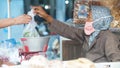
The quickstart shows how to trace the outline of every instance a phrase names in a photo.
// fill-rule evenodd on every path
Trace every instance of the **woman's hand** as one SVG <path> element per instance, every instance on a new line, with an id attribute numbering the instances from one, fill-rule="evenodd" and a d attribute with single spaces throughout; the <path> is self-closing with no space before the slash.
<path id="1" fill-rule="evenodd" d="M 28 15 L 24 15 L 26 14 L 19 16 L 13 19 L 13 23 L 16 24 L 26 24 L 30 22 L 31 21 L 31 17 Z"/>
<path id="2" fill-rule="evenodd" d="M 0 22 L 0 28 L 2 28 L 14 25 L 22 24 L 26 24 L 30 22 L 31 21 L 31 17 L 28 15 L 24 15 L 26 14 L 13 18 L 1 19 Z"/>

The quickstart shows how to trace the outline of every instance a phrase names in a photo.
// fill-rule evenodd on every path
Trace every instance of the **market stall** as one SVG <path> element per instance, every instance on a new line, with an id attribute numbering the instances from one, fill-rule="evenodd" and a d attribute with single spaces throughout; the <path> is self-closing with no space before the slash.
<path id="1" fill-rule="evenodd" d="M 0 66 L 1 64 L 3 68 L 5 67 L 8 68 L 120 68 L 120 62 L 105 62 L 95 63 L 85 58 L 81 58 L 77 57 L 81 55 L 76 54 L 81 50 L 79 50 L 79 46 L 66 47 L 69 49 L 67 49 L 63 48 L 62 54 L 63 56 L 62 60 L 48 60 L 46 57 L 46 56 L 41 56 L 41 52 L 43 53 L 43 49 L 45 44 L 48 42 L 49 38 L 49 36 L 47 36 L 44 40 L 42 37 L 38 37 L 40 36 L 37 31 L 33 33 L 28 32 L 26 32 L 30 30 L 30 28 L 26 28 L 28 29 L 24 32 L 24 36 L 25 37 L 21 38 L 21 40 L 24 46 L 22 50 L 21 48 L 19 51 L 19 54 L 21 58 L 22 59 L 20 64 L 18 65 L 14 64 L 10 64 L 4 63 L 1 61 L 0 62 Z M 105 6 L 109 7 L 109 8 L 114 11 L 112 11 L 112 14 L 114 17 L 115 18 L 112 24 L 111 25 L 112 28 L 109 29 L 119 36 L 120 38 L 120 30 L 119 28 L 120 22 L 118 18 L 119 18 L 119 13 L 113 13 L 120 10 L 116 9 L 117 8 L 119 7 L 111 7 L 107 5 L 109 1 L 95 1 L 96 2 L 92 2 L 92 4 L 102 5 Z M 76 45 L 80 44 L 75 42 L 73 43 L 70 41 L 65 41 L 61 43 L 64 44 L 64 47 L 67 46 L 72 45 Z M 32 35 L 37 36 L 37 38 L 31 37 L 32 38 L 27 38 Z M 116 0 L 115 3 L 117 6 L 120 6 L 120 5 L 116 3 L 120 1 L 118 0 Z M 86 13 L 85 15 L 81 17 L 80 15 L 80 18 L 86 18 Z M 74 49 L 74 51 L 70 52 L 71 51 L 70 49 Z M 114 6 L 114 2 L 113 2 L 110 1 L 111 2 Z M 82 19 L 82 22 L 84 22 L 84 19 Z M 85 7 L 86 8 L 85 10 L 89 9 L 86 7 Z M 29 55 L 31 55 L 32 53 L 32 56 L 29 57 Z M 82 3 L 78 3 L 76 4 L 80 4 Z M 74 53 L 74 57 L 73 54 L 73 53 Z M 34 21 L 33 19 L 32 21 Z M 65 51 L 69 51 L 67 52 Z M 75 53 L 73 52 L 75 52 L 77 53 Z M 39 42 L 40 41 L 42 42 Z M 39 45 L 40 44 L 42 45 Z M 36 46 L 33 46 L 34 45 Z M 45 55 L 45 52 L 44 54 Z"/>

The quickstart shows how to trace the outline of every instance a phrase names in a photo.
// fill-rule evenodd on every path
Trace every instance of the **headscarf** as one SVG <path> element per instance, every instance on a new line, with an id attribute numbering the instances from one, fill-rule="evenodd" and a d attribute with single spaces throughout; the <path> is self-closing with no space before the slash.
<path id="1" fill-rule="evenodd" d="M 92 15 L 93 21 L 93 27 L 95 28 L 95 32 L 93 32 L 90 36 L 89 41 L 89 45 L 91 45 L 91 44 L 94 40 L 96 36 L 100 33 L 100 31 L 104 30 L 108 30 L 110 26 L 111 21 L 112 23 L 113 17 L 111 15 L 109 8 L 102 6 L 91 6 Z"/>

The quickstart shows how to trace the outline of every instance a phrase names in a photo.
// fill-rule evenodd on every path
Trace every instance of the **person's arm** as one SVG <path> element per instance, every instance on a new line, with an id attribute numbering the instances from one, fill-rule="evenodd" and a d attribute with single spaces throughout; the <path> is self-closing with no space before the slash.
<path id="1" fill-rule="evenodd" d="M 73 27 L 67 25 L 60 21 L 56 20 L 45 12 L 43 8 L 40 6 L 34 6 L 31 8 L 35 11 L 33 12 L 39 15 L 39 16 L 43 18 L 48 22 L 50 31 L 52 31 L 58 34 L 60 34 L 60 35 L 70 39 L 77 40 L 81 41 L 80 40 L 82 39 L 83 41 L 83 30 Z"/>
<path id="2" fill-rule="evenodd" d="M 23 24 L 27 24 L 31 19 L 31 17 L 27 15 L 22 15 L 15 18 L 11 18 L 3 19 L 0 20 L 0 28 L 2 28 L 13 25 Z"/>

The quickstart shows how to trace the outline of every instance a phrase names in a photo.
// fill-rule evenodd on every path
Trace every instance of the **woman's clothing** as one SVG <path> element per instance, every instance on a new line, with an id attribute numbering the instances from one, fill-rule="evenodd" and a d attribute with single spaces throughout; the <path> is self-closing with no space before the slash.
<path id="1" fill-rule="evenodd" d="M 100 31 L 100 33 L 96 36 L 94 40 L 91 44 L 91 45 L 88 44 L 89 38 L 90 37 L 85 35 L 83 30 L 82 29 L 69 26 L 59 21 L 55 20 L 50 24 L 49 23 L 49 28 L 50 30 L 55 32 L 59 34 L 64 37 L 74 40 L 78 41 L 81 44 L 79 45 L 83 47 L 79 49 L 81 49 L 81 52 L 77 52 L 81 54 L 81 57 L 84 57 L 89 59 L 94 62 L 107 62 L 120 61 L 120 42 L 118 37 L 108 30 L 104 30 Z"/>
<path id="2" fill-rule="evenodd" d="M 102 6 L 93 6 L 92 4 L 91 9 L 93 21 L 93 26 L 95 30 L 90 36 L 89 40 L 89 44 L 91 44 L 95 38 L 100 32 L 102 30 L 108 30 L 110 26 L 111 21 L 112 23 L 113 17 L 112 16 L 109 8 Z"/>

